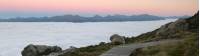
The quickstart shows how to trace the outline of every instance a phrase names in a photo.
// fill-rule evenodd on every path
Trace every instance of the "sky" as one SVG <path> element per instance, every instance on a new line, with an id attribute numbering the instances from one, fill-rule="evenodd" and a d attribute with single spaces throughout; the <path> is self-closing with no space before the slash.
<path id="1" fill-rule="evenodd" d="M 125 15 L 129 15 L 148 14 L 162 16 L 177 16 L 188 15 L 192 15 L 197 12 L 199 8 L 198 4 L 198 0 L 0 0 L 0 17 L 31 17 L 52 16 L 68 14 L 78 15 L 85 16 L 92 16 L 97 14 L 102 16 L 109 15 L 120 14 Z"/>

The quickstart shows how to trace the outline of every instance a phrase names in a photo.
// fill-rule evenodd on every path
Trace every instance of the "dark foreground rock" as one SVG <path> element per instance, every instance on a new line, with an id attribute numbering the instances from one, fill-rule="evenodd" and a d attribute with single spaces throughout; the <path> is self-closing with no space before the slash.
<path id="1" fill-rule="evenodd" d="M 60 47 L 56 46 L 52 46 L 40 45 L 35 45 L 29 44 L 31 45 L 26 46 L 22 52 L 22 54 L 21 52 L 22 56 L 58 56 L 63 54 L 64 53 L 72 51 L 76 48 L 74 47 L 72 47 L 68 49 L 64 50 L 63 51 Z"/>
<path id="2" fill-rule="evenodd" d="M 57 46 L 53 46 L 39 45 L 33 45 L 31 44 L 27 46 L 27 48 L 26 46 L 22 52 L 22 56 L 40 56 L 47 55 L 54 52 L 60 52 L 63 50 L 59 47 Z"/>

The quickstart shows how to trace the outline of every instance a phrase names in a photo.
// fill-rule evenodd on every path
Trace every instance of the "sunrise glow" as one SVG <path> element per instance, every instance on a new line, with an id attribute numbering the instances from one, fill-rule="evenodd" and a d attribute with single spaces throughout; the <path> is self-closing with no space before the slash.
<path id="1" fill-rule="evenodd" d="M 53 15 L 60 14 L 78 14 L 86 16 L 89 15 L 98 14 L 102 15 L 113 14 L 123 14 L 127 15 L 136 14 L 150 14 L 162 16 L 171 16 L 188 15 L 192 15 L 196 12 L 198 11 L 198 0 L 0 0 L 0 15 L 5 16 L 21 16 L 34 15 L 41 14 L 41 16 L 49 15 L 49 14 Z"/>

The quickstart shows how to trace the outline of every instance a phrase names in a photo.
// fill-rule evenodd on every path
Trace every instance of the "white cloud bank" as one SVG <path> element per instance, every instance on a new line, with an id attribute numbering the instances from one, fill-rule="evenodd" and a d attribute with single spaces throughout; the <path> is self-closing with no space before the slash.
<path id="1" fill-rule="evenodd" d="M 168 20 L 154 21 L 142 21 L 122 22 L 98 22 L 94 23 L 94 22 L 83 23 L 79 23 L 59 22 L 33 22 L 29 23 L 23 22 L 14 22 L 16 23 L 10 22 L 6 22 L 0 23 L 0 44 L 1 42 L 0 49 L 0 56 L 21 56 L 21 52 L 25 46 L 27 46 L 28 44 L 32 44 L 51 45 L 55 45 L 60 46 L 64 49 L 68 48 L 70 46 L 74 46 L 78 47 L 90 45 L 97 44 L 100 42 L 109 42 L 109 36 L 111 36 L 113 34 L 119 34 L 125 36 L 136 36 L 142 33 L 148 32 L 156 29 L 165 24 L 169 22 L 175 21 L 177 19 L 166 19 Z"/>

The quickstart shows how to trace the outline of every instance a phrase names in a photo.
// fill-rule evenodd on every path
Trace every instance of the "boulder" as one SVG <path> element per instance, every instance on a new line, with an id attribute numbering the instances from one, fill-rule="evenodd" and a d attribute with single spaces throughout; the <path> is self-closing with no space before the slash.
<path id="1" fill-rule="evenodd" d="M 125 40 L 124 37 L 117 34 L 115 34 L 110 37 L 111 43 L 117 45 L 121 44 L 125 44 Z"/>
<path id="2" fill-rule="evenodd" d="M 29 44 L 31 45 L 26 46 L 22 52 L 22 56 L 45 56 L 51 54 L 49 53 L 60 52 L 63 50 L 59 47 L 57 46 L 53 46 L 39 45 L 35 45 Z"/>

